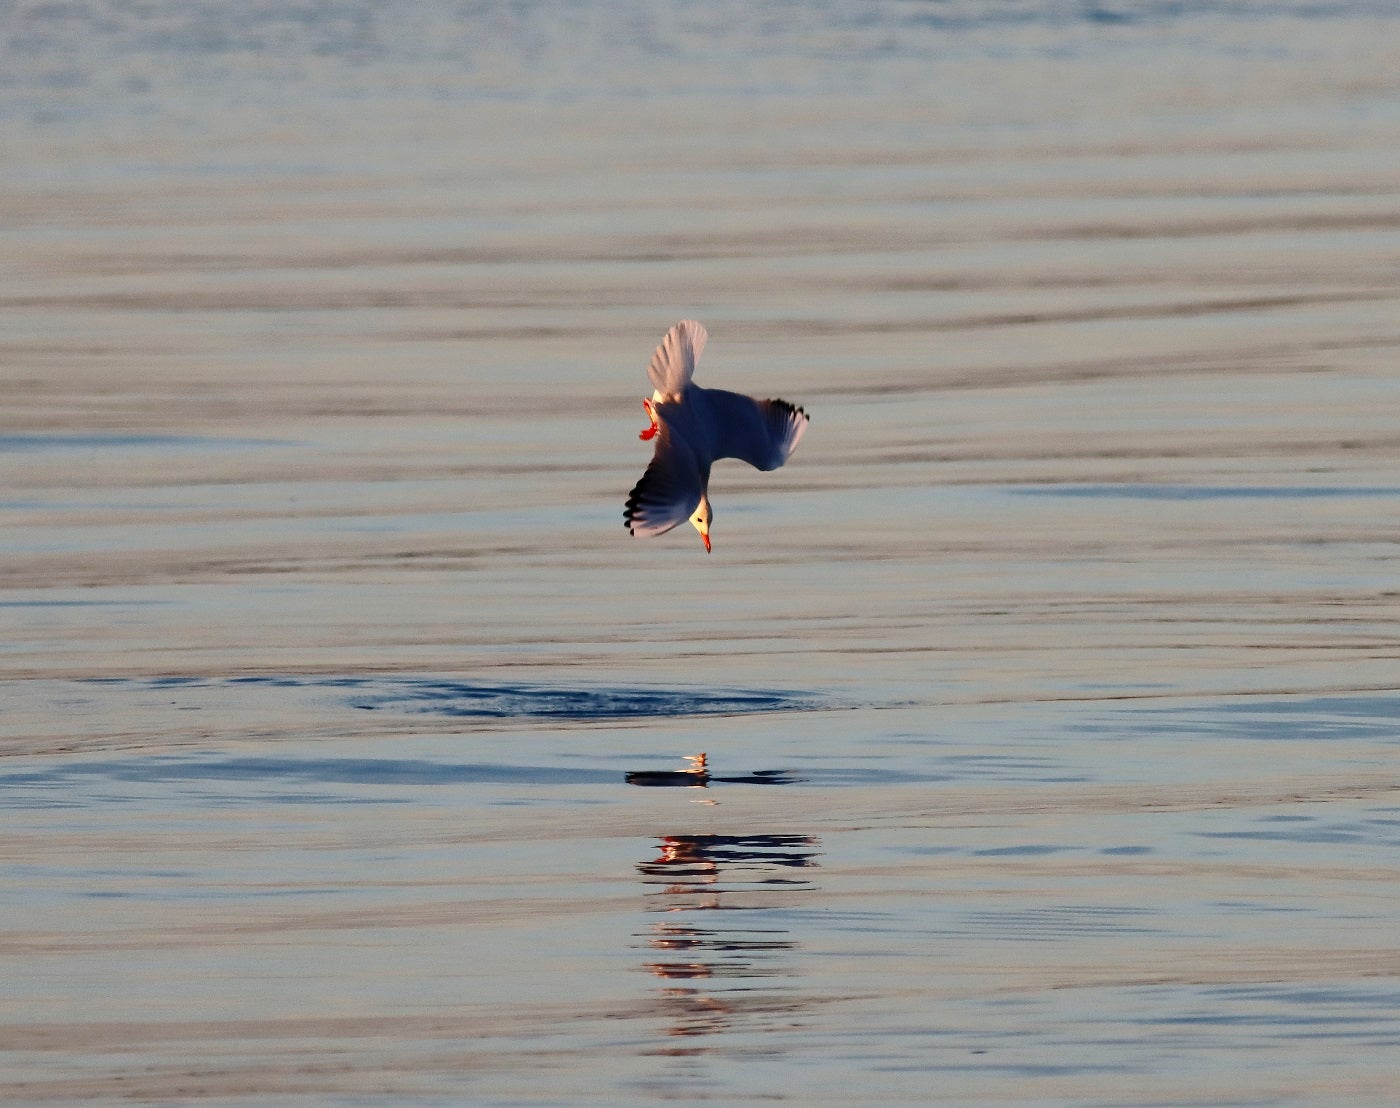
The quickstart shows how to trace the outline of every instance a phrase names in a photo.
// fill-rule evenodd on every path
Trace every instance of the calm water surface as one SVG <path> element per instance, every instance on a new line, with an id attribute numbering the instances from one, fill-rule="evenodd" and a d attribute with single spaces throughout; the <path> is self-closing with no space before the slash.
<path id="1" fill-rule="evenodd" d="M 940 3 L 821 5 L 112 4 L 81 0 L 0 12 L 0 949 L 0 1096 L 8 1103 L 725 1103 L 1370 1104 L 1400 1100 L 1400 436 L 1400 24 L 1390 3 Z M 645 361 L 667 326 L 686 315 L 709 326 L 702 381 L 805 404 L 814 422 L 791 464 L 774 474 L 717 466 L 712 556 L 688 528 L 645 543 L 625 534 L 622 502 L 644 466 Z M 704 751 L 708 777 L 677 776 Z"/>

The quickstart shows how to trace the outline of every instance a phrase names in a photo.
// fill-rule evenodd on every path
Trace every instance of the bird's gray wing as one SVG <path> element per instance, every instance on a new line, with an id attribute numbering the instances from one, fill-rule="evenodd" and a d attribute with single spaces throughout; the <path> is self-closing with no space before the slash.
<path id="1" fill-rule="evenodd" d="M 699 389 L 708 408 L 715 459 L 729 457 L 740 459 L 761 470 L 773 470 L 783 465 L 804 434 L 810 418 L 802 408 L 779 399 L 756 400 L 747 396 L 723 390 Z"/>
<path id="2" fill-rule="evenodd" d="M 669 330 L 654 353 L 648 368 L 648 375 L 656 391 L 666 398 L 679 398 L 689 384 L 707 339 L 707 331 L 700 322 L 692 320 L 682 320 Z"/>
<path id="3" fill-rule="evenodd" d="M 704 479 L 694 454 L 683 437 L 673 432 L 665 422 L 660 422 L 653 458 L 627 499 L 624 515 L 625 524 L 632 535 L 651 536 L 663 533 L 686 521 L 699 505 L 704 489 Z"/>

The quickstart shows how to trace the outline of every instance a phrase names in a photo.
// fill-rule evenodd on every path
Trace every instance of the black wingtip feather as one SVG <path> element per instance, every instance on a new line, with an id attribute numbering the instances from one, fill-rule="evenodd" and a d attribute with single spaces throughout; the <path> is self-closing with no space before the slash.
<path id="1" fill-rule="evenodd" d="M 653 521 L 648 518 L 649 508 L 653 516 L 667 514 L 664 509 L 674 499 L 667 484 L 675 480 L 672 471 L 655 456 L 627 498 L 624 511 L 624 523 L 630 534 L 637 537 L 638 516 L 644 529 L 650 527 Z M 678 525 L 686 517 L 682 515 L 656 531 L 644 530 L 643 536 L 653 533 L 660 534 Z"/>

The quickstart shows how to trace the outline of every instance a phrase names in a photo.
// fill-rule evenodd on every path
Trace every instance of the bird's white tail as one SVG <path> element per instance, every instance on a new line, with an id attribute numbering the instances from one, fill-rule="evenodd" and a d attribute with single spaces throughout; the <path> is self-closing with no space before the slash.
<path id="1" fill-rule="evenodd" d="M 693 320 L 682 320 L 670 329 L 656 350 L 648 368 L 648 375 L 656 391 L 666 400 L 678 399 L 690 382 L 707 339 L 707 332 L 703 324 Z"/>

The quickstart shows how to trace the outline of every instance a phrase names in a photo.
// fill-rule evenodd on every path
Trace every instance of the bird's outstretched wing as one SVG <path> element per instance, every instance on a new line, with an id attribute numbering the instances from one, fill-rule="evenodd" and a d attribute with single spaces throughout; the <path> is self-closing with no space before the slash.
<path id="1" fill-rule="evenodd" d="M 682 320 L 670 329 L 654 353 L 648 368 L 648 375 L 656 391 L 667 399 L 678 399 L 689 384 L 707 339 L 707 331 L 700 322 L 692 320 Z"/>
<path id="2" fill-rule="evenodd" d="M 651 536 L 663 533 L 686 521 L 699 505 L 703 492 L 704 480 L 693 452 L 682 437 L 674 433 L 663 421 L 659 426 L 654 453 L 643 475 L 629 495 L 623 517 L 630 533 L 639 536 Z"/>
<path id="3" fill-rule="evenodd" d="M 761 470 L 772 470 L 782 466 L 799 442 L 809 423 L 809 417 L 802 408 L 779 399 L 756 400 L 747 396 L 723 390 L 705 389 L 702 394 L 709 405 L 714 433 L 714 458 L 736 457 Z"/>

